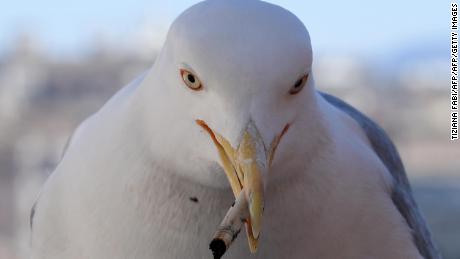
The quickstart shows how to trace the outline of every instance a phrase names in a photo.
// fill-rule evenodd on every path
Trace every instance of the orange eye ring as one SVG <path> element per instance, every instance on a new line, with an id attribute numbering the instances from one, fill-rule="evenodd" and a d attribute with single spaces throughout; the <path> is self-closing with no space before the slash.
<path id="1" fill-rule="evenodd" d="M 289 91 L 290 94 L 293 95 L 297 94 L 298 93 L 302 90 L 305 84 L 308 79 L 309 74 L 306 74 L 297 80 L 294 85 L 293 85 Z"/>
<path id="2" fill-rule="evenodd" d="M 184 69 L 180 69 L 180 74 L 183 81 L 187 87 L 195 91 L 201 90 L 202 88 L 202 84 L 198 77 L 191 72 Z"/>

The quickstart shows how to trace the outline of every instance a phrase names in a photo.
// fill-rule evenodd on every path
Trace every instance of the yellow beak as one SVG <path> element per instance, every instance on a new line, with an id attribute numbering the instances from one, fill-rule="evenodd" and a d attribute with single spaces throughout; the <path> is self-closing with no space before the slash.
<path id="1" fill-rule="evenodd" d="M 284 128 L 280 135 L 274 138 L 268 150 L 263 142 L 259 132 L 254 123 L 250 121 L 244 132 L 241 140 L 237 148 L 233 148 L 229 142 L 219 134 L 215 132 L 202 120 L 195 121 L 208 132 L 217 148 L 222 166 L 226 174 L 235 197 L 238 197 L 241 191 L 244 190 L 246 199 L 248 203 L 249 219 L 245 222 L 250 252 L 256 253 L 260 233 L 262 216 L 264 209 L 264 191 L 263 174 L 266 174 L 273 158 L 274 153 L 279 142 L 289 125 Z"/>

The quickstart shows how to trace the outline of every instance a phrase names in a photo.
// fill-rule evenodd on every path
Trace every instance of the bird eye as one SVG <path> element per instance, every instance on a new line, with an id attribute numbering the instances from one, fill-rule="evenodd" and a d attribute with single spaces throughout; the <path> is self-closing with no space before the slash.
<path id="1" fill-rule="evenodd" d="M 308 78 L 308 74 L 305 75 L 298 79 L 295 83 L 291 88 L 289 92 L 292 95 L 294 95 L 300 92 L 304 86 Z"/>
<path id="2" fill-rule="evenodd" d="M 200 81 L 195 75 L 188 71 L 184 69 L 181 69 L 180 72 L 183 81 L 190 89 L 195 90 L 200 90 L 202 87 L 202 85 Z"/>

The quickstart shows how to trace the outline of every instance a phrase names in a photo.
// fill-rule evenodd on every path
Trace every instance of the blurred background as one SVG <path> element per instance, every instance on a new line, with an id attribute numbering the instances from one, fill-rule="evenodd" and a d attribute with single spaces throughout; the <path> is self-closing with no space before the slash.
<path id="1" fill-rule="evenodd" d="M 68 1 L 47 0 L 37 1 L 16 0 L 2 2 L 0 13 L 0 259 L 27 259 L 29 240 L 29 215 L 30 209 L 43 183 L 55 166 L 67 139 L 82 120 L 99 108 L 119 89 L 152 65 L 165 37 L 169 25 L 178 14 L 196 1 L 166 1 L 142 0 L 126 1 L 90 0 Z M 450 142 L 449 71 L 450 1 L 414 0 L 361 1 L 357 0 L 305 1 L 268 1 L 279 4 L 297 15 L 309 29 L 314 50 L 314 73 L 319 89 L 340 96 L 376 120 L 393 138 L 402 156 L 419 205 L 432 229 L 435 239 L 445 258 L 460 259 L 460 142 Z"/>

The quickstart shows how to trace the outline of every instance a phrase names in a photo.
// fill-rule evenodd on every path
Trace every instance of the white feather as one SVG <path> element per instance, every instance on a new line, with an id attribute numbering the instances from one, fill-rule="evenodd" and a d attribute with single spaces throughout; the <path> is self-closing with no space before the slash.
<path id="1" fill-rule="evenodd" d="M 406 223 L 390 200 L 391 176 L 373 151 L 360 127 L 348 116 L 332 107 L 316 93 L 312 73 L 312 52 L 308 32 L 300 21 L 288 11 L 262 1 L 204 1 L 185 11 L 172 25 L 165 44 L 152 69 L 119 92 L 99 111 L 84 122 L 77 130 L 64 157 L 44 187 L 36 209 L 32 237 L 32 258 L 60 258 L 209 258 L 208 242 L 234 198 L 209 135 L 194 123 L 197 118 L 204 121 L 236 145 L 247 121 L 251 118 L 257 126 L 265 143 L 269 143 L 283 128 L 287 122 L 291 125 L 278 147 L 272 168 L 267 176 L 266 203 L 259 249 L 255 256 L 251 256 L 244 238 L 238 238 L 225 256 L 233 258 L 420 258 Z M 193 71 L 203 83 L 203 91 L 193 91 L 184 86 L 179 71 L 182 67 Z M 297 96 L 289 95 L 289 88 L 305 73 L 310 73 L 306 86 Z M 198 197 L 198 203 L 190 202 L 189 197 Z"/>

